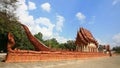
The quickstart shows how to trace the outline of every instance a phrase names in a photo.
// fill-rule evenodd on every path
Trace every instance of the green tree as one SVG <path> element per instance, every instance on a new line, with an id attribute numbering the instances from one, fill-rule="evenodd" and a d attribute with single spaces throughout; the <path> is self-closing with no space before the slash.
<path id="1" fill-rule="evenodd" d="M 70 50 L 68 51 L 75 51 L 76 49 L 75 41 L 71 40 L 68 40 L 67 43 L 64 44 L 65 48 L 68 49 Z"/>
<path id="2" fill-rule="evenodd" d="M 14 15 L 16 15 L 15 12 L 17 8 L 16 2 L 18 1 L 16 0 L 0 0 L 0 12 L 1 12 L 6 16 L 2 18 L 8 18 L 10 20 L 16 20 L 18 18 Z"/>
<path id="3" fill-rule="evenodd" d="M 114 46 L 112 50 L 116 52 L 116 53 L 120 53 L 120 46 L 116 46 L 115 48 Z"/>
<path id="4" fill-rule="evenodd" d="M 7 48 L 6 50 L 7 46 L 7 41 L 8 41 L 7 37 L 7 33 L 3 34 L 0 34 L 0 44 L 3 44 L 1 45 L 0 46 L 0 52 L 7 52 Z"/>
<path id="5" fill-rule="evenodd" d="M 75 41 L 71 40 L 68 40 L 67 43 L 62 43 L 60 44 L 55 38 L 44 40 L 42 38 L 43 36 L 41 32 L 39 32 L 39 33 L 34 35 L 37 39 L 44 43 L 44 44 L 52 49 L 66 49 L 70 51 L 75 51 L 76 49 Z"/>
<path id="6" fill-rule="evenodd" d="M 43 36 L 41 32 L 39 32 L 39 33 L 34 35 L 36 38 L 42 42 L 43 42 L 43 38 L 42 40 Z"/>
<path id="7" fill-rule="evenodd" d="M 55 49 L 59 48 L 59 44 L 57 40 L 54 38 L 46 40 L 43 42 L 48 46 L 52 48 L 57 48 Z"/>
<path id="8" fill-rule="evenodd" d="M 60 45 L 59 43 L 59 48 L 63 50 L 64 49 L 66 49 L 65 44 L 66 43 L 61 43 Z"/>
<path id="9" fill-rule="evenodd" d="M 101 52 L 103 52 L 104 47 L 102 46 L 104 45 L 99 45 L 98 47 L 98 51 Z"/>
<path id="10" fill-rule="evenodd" d="M 17 7 L 15 3 L 18 1 L 16 0 L 0 0 L 0 34 L 5 34 L 9 32 L 10 32 L 14 35 L 15 43 L 16 43 L 14 47 L 13 46 L 13 50 L 14 48 L 25 49 L 30 50 L 34 50 L 34 48 L 29 41 L 23 28 L 22 28 L 20 23 L 18 22 L 16 16 L 15 18 L 15 13 L 14 12 Z M 2 50 L 7 50 L 7 49 L 4 44 L 1 44 L 0 48 L 2 45 L 3 47 L 2 46 L 3 49 Z M 5 40 L 4 41 L 5 38 L 0 41 L 4 42 Z M 4 48 L 5 46 L 5 49 Z"/>
<path id="11" fill-rule="evenodd" d="M 34 50 L 34 48 L 30 42 L 29 41 L 24 30 L 21 26 L 19 22 L 18 24 L 18 21 L 12 21 L 12 20 L 8 22 L 7 19 L 8 19 L 7 17 L 4 21 L 4 18 L 0 17 L 0 34 L 4 34 L 10 32 L 14 35 L 15 43 L 16 43 L 14 47 L 13 46 L 13 50 L 14 48 L 25 49 L 30 50 L 28 49 L 33 50 Z"/>

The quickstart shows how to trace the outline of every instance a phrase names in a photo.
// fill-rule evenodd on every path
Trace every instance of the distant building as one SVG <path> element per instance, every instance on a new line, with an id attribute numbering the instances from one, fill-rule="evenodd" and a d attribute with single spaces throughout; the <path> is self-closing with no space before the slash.
<path id="1" fill-rule="evenodd" d="M 77 33 L 77 35 L 75 43 L 77 46 L 77 51 L 86 52 L 98 52 L 98 43 L 95 39 L 91 33 L 91 32 L 84 28 L 80 28 L 80 29 Z"/>

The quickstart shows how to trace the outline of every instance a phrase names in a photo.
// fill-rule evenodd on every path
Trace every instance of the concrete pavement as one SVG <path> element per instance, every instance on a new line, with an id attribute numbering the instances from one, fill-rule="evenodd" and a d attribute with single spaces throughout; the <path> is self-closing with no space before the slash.
<path id="1" fill-rule="evenodd" d="M 68 64 L 59 66 L 49 67 L 50 68 L 120 68 L 120 56 L 113 56 L 115 57 L 103 58 L 92 59 L 79 61 L 76 63 Z"/>

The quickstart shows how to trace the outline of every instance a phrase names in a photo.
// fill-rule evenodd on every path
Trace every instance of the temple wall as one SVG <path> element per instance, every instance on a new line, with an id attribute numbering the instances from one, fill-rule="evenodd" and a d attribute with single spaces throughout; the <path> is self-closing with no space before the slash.
<path id="1" fill-rule="evenodd" d="M 78 43 L 77 47 L 77 51 L 82 52 L 98 52 L 98 49 L 94 43 L 89 43 L 86 45 L 83 44 L 79 45 Z"/>
<path id="2" fill-rule="evenodd" d="M 8 53 L 6 57 L 6 61 L 4 62 L 26 62 L 41 61 L 53 61 L 68 60 L 74 60 L 83 58 L 87 58 L 100 57 L 109 56 L 107 54 L 99 53 L 97 53 L 93 52 L 95 53 L 86 52 L 88 53 L 84 52 L 49 52 L 45 51 L 47 52 L 39 52 L 25 53 L 27 52 L 23 53 L 22 52 L 20 53 Z"/>
<path id="3" fill-rule="evenodd" d="M 93 43 L 90 43 L 87 45 L 89 49 L 89 52 L 98 52 L 98 50 L 97 46 Z"/>
<path id="4" fill-rule="evenodd" d="M 96 49 L 96 45 L 94 43 L 90 43 L 89 45 L 88 43 L 88 46 L 95 47 Z"/>

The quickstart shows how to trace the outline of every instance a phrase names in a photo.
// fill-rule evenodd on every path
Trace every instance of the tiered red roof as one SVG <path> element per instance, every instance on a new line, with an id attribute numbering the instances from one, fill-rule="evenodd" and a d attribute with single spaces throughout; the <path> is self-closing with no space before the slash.
<path id="1" fill-rule="evenodd" d="M 89 43 L 94 43 L 97 47 L 98 45 L 98 43 L 93 36 L 90 31 L 84 28 L 80 28 L 80 29 L 77 33 L 76 42 L 74 43 L 79 44 L 83 44 L 87 45 Z"/>

